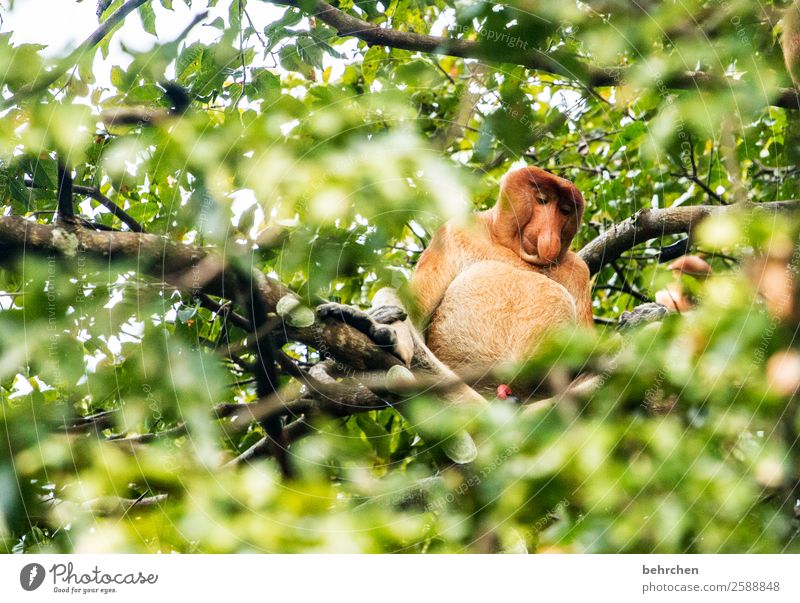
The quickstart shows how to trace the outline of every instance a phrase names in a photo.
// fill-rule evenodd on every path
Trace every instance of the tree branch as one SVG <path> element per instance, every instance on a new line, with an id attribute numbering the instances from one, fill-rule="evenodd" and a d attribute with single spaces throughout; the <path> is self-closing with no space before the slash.
<path id="1" fill-rule="evenodd" d="M 140 223 L 133 218 L 124 210 L 100 192 L 99 188 L 76 185 L 72 185 L 72 192 L 79 195 L 90 197 L 108 209 L 112 214 L 129 227 L 132 232 L 145 232 Z M 31 188 L 45 188 L 35 184 L 33 181 L 25 179 L 25 186 Z"/>
<path id="2" fill-rule="evenodd" d="M 700 205 L 658 209 L 643 209 L 619 224 L 615 225 L 582 248 L 577 254 L 587 263 L 592 274 L 597 273 L 603 266 L 616 260 L 626 251 L 649 240 L 669 235 L 688 233 L 703 219 L 712 214 L 743 210 L 740 206 L 721 206 Z M 786 200 L 782 201 L 759 203 L 749 203 L 746 208 L 758 211 L 800 211 L 800 200 Z M 681 241 L 681 249 L 685 242 Z"/>
<path id="3" fill-rule="evenodd" d="M 135 260 L 140 271 L 155 277 L 176 288 L 194 294 L 201 292 L 230 299 L 236 298 L 236 293 L 241 284 L 236 271 L 229 268 L 225 259 L 210 250 L 191 245 L 182 244 L 157 235 L 143 233 L 96 231 L 77 227 L 42 224 L 16 216 L 2 216 L 0 220 L 0 257 L 12 257 L 20 252 L 49 254 L 54 253 L 68 256 L 83 253 L 106 259 Z M 404 363 L 393 354 L 377 346 L 367 335 L 339 321 L 328 320 L 316 322 L 309 327 L 295 328 L 286 323 L 281 327 L 282 335 L 317 349 L 323 357 L 331 357 L 355 370 L 384 370 Z M 254 276 L 254 285 L 262 296 L 268 312 L 275 312 L 278 301 L 292 292 L 286 286 L 257 272 Z M 246 257 L 250 250 L 242 248 L 239 256 Z"/>
<path id="4" fill-rule="evenodd" d="M 201 292 L 229 299 L 236 298 L 237 287 L 241 286 L 234 271 L 227 268 L 227 262 L 213 251 L 172 241 L 164 237 L 145 233 L 96 231 L 74 226 L 43 224 L 16 216 L 2 216 L 0 220 L 0 257 L 13 257 L 21 252 L 72 255 L 84 253 L 107 259 L 136 260 L 138 269 L 176 288 L 194 294 Z M 297 328 L 285 323 L 280 328 L 283 337 L 314 347 L 323 358 L 332 358 L 352 371 L 379 371 L 410 363 L 415 371 L 446 377 L 449 373 L 434 356 L 426 352 L 422 338 L 406 321 L 391 325 L 407 349 L 403 359 L 375 344 L 366 334 L 338 320 L 318 319 L 309 327 Z M 663 236 L 689 232 L 703 219 L 713 213 L 741 210 L 738 206 L 712 206 L 702 205 L 660 209 L 645 209 L 603 233 L 578 252 L 594 273 L 640 243 Z M 263 297 L 267 312 L 275 312 L 278 301 L 292 292 L 286 286 L 257 272 L 254 285 Z M 751 209 L 761 211 L 786 211 L 800 209 L 800 200 L 748 204 Z M 454 397 L 463 399 L 480 398 L 465 385 L 461 392 L 453 391 Z M 376 295 L 376 305 L 399 304 L 397 300 L 378 300 Z M 242 248 L 239 255 L 244 258 L 249 251 Z"/>
<path id="5" fill-rule="evenodd" d="M 96 516 L 103 517 L 117 517 L 125 515 L 134 508 L 150 508 L 159 506 L 168 500 L 168 494 L 163 493 L 149 496 L 143 495 L 135 499 L 111 496 L 97 498 L 85 502 L 79 505 L 53 496 L 46 497 L 42 501 L 46 506 L 55 507 L 64 504 L 77 507 Z"/>
<path id="6" fill-rule="evenodd" d="M 512 49 L 505 45 L 492 46 L 473 41 L 400 31 L 378 26 L 348 14 L 322 0 L 267 0 L 273 4 L 297 8 L 325 23 L 336 30 L 340 37 L 352 36 L 372 46 L 380 46 L 471 59 L 476 59 L 496 63 L 515 63 L 529 68 L 565 76 L 571 79 L 584 79 L 593 85 L 602 86 L 617 83 L 620 71 L 614 67 L 599 69 L 571 61 L 565 62 L 552 53 L 545 53 L 537 49 L 528 50 Z M 584 73 L 574 73 L 565 64 L 580 69 Z"/>
<path id="7" fill-rule="evenodd" d="M 73 189 L 76 194 L 87 196 L 93 199 L 109 210 L 112 214 L 129 227 L 132 232 L 144 232 L 142 225 L 124 210 L 100 192 L 100 190 L 94 187 L 78 186 L 74 186 Z"/>
<path id="8" fill-rule="evenodd" d="M 470 40 L 434 36 L 402 31 L 381 27 L 353 16 L 322 0 L 266 0 L 273 4 L 297 8 L 334 28 L 340 37 L 355 37 L 369 44 L 419 52 L 480 60 L 495 63 L 510 63 L 580 81 L 591 87 L 615 86 L 622 83 L 626 73 L 626 68 L 615 66 L 595 67 L 584 63 L 572 55 L 557 52 L 545 53 L 537 49 L 523 50 L 503 45 L 493 46 Z M 664 79 L 666 88 L 691 89 L 713 85 L 730 88 L 732 81 L 700 71 L 686 71 Z M 795 89 L 781 89 L 771 104 L 785 108 L 800 109 L 800 97 Z"/>
<path id="9" fill-rule="evenodd" d="M 537 49 L 521 51 L 511 49 L 507 46 L 493 47 L 469 40 L 442 37 L 400 31 L 388 28 L 383 28 L 348 14 L 323 0 L 267 0 L 274 4 L 297 8 L 325 23 L 336 30 L 340 37 L 353 36 L 369 44 L 426 53 L 477 59 L 493 62 L 514 62 L 533 69 L 567 76 L 576 80 L 576 74 L 569 71 L 560 61 Z M 586 67 L 588 80 L 604 80 L 608 79 L 605 71 L 595 73 L 594 68 Z"/>

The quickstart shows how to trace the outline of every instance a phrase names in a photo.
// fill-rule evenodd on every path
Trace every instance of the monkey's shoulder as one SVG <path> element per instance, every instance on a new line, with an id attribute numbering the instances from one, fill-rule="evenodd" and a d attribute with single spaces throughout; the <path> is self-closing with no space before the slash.
<path id="1" fill-rule="evenodd" d="M 439 230 L 440 236 L 452 239 L 461 240 L 470 240 L 476 237 L 485 238 L 489 238 L 489 232 L 486 222 L 486 218 L 480 213 L 472 214 L 465 219 L 455 219 L 447 221 Z"/>
<path id="2" fill-rule="evenodd" d="M 440 245 L 446 247 L 452 252 L 461 251 L 470 255 L 481 255 L 487 255 L 492 244 L 490 234 L 484 221 L 473 216 L 465 222 L 452 220 L 447 222 L 440 228 L 435 237 Z"/>

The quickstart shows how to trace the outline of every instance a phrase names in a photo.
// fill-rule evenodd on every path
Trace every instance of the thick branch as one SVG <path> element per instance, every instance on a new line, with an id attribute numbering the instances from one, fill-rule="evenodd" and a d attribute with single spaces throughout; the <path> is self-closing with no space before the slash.
<path id="1" fill-rule="evenodd" d="M 174 287 L 194 294 L 201 292 L 233 299 L 240 284 L 235 271 L 228 268 L 225 260 L 211 251 L 195 246 L 178 243 L 157 235 L 129 232 L 109 232 L 42 224 L 16 216 L 0 216 L 0 258 L 23 252 L 27 253 L 58 254 L 69 256 L 84 253 L 101 258 L 135 261 L 142 272 L 160 279 Z M 403 363 L 396 356 L 380 348 L 363 333 L 340 322 L 328 321 L 303 328 L 295 328 L 284 324 L 283 331 L 287 338 L 299 341 L 315 348 L 324 356 L 330 356 L 356 370 L 384 370 Z M 275 312 L 278 301 L 291 292 L 283 284 L 258 273 L 256 285 L 265 302 L 267 312 Z M 246 257 L 248 250 L 241 248 L 241 256 Z"/>
<path id="2" fill-rule="evenodd" d="M 588 265 L 592 274 L 597 273 L 605 265 L 616 260 L 625 252 L 646 241 L 668 235 L 688 233 L 703 219 L 711 214 L 743 210 L 739 205 L 721 206 L 700 205 L 660 209 L 642 209 L 633 216 L 614 226 L 586 245 L 578 254 Z M 747 209 L 762 211 L 795 211 L 800 209 L 800 200 L 787 200 L 783 201 L 748 204 Z"/>

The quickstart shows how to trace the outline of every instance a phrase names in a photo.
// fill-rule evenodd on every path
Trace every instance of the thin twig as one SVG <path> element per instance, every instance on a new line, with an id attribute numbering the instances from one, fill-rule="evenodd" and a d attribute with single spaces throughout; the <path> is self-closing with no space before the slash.
<path id="1" fill-rule="evenodd" d="M 89 197 L 95 200 L 111 212 L 116 217 L 128 226 L 131 231 L 136 232 L 145 232 L 140 223 L 133 218 L 124 210 L 104 195 L 95 187 L 90 187 L 77 185 L 73 185 L 73 192 L 77 194 Z M 30 180 L 25 179 L 24 183 L 26 187 L 41 189 L 45 189 L 45 187 L 37 184 Z"/>

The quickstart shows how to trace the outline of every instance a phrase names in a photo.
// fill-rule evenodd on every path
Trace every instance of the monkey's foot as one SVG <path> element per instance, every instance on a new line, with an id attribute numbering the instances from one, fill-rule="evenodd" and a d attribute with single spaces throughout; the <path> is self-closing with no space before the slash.
<path id="1" fill-rule="evenodd" d="M 650 322 L 660 321 L 667 315 L 668 310 L 665 306 L 655 303 L 646 303 L 636 307 L 631 311 L 623 312 L 619 320 L 619 329 L 626 329 Z"/>
<path id="2" fill-rule="evenodd" d="M 404 321 L 408 316 L 407 312 L 399 306 L 387 305 L 370 309 L 368 313 L 371 318 L 378 323 L 386 325 L 399 321 Z"/>
<path id="3" fill-rule="evenodd" d="M 397 336 L 394 330 L 384 325 L 400 320 L 404 320 L 406 315 L 404 310 L 395 306 L 379 307 L 368 313 L 354 307 L 336 303 L 327 303 L 317 306 L 316 311 L 317 317 L 322 320 L 328 319 L 337 320 L 346 324 L 365 334 L 379 347 L 392 353 L 396 353 L 397 341 Z"/>

